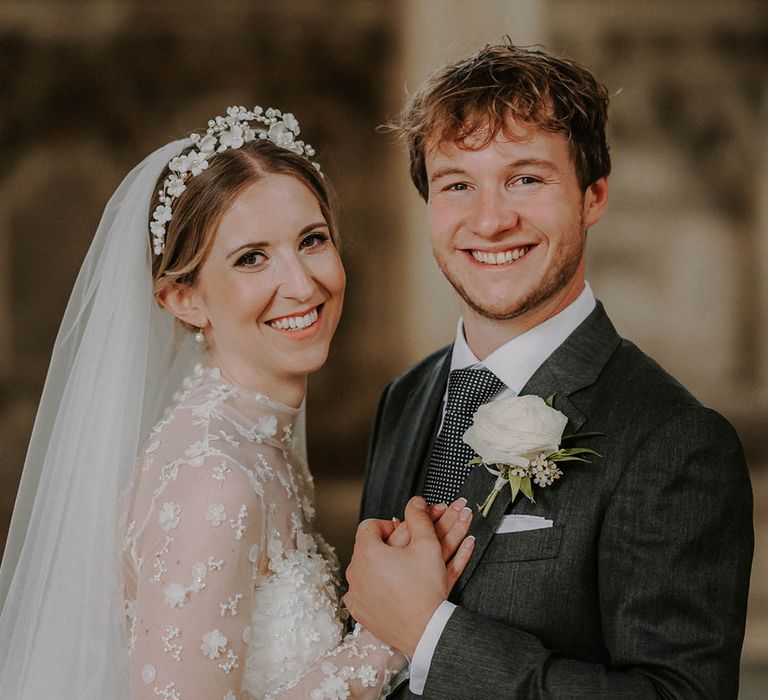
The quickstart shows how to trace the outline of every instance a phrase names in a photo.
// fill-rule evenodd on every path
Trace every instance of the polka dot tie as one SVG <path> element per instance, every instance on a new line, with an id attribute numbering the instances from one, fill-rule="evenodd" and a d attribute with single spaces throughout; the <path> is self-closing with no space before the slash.
<path id="1" fill-rule="evenodd" d="M 476 454 L 462 439 L 463 435 L 472 422 L 473 415 L 479 406 L 487 402 L 506 386 L 488 369 L 482 367 L 477 369 L 457 369 L 449 373 L 446 408 L 442 426 L 434 445 L 424 485 L 423 496 L 428 503 L 452 502 L 457 496 L 472 467 L 466 465 Z"/>

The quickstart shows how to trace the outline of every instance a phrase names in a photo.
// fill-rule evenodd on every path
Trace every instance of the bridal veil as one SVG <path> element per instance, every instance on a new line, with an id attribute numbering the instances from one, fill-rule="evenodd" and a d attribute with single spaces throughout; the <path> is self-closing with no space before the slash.
<path id="1" fill-rule="evenodd" d="M 119 699 L 127 697 L 127 676 L 117 523 L 120 497 L 129 484 L 135 457 L 174 389 L 200 359 L 201 351 L 189 333 L 179 332 L 171 315 L 158 308 L 152 294 L 148 232 L 148 207 L 160 173 L 188 142 L 179 140 L 155 151 L 130 172 L 109 201 L 75 285 L 57 337 L 24 468 L 0 575 L 0 698 L 38 698 Z"/>

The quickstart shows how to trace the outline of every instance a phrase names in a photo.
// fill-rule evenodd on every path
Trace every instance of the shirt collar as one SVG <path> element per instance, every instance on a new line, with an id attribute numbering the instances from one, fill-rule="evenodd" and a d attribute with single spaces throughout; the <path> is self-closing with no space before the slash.
<path id="1" fill-rule="evenodd" d="M 451 370 L 476 366 L 484 366 L 496 375 L 510 389 L 518 394 L 532 376 L 544 362 L 590 314 L 596 306 L 596 301 L 589 284 L 585 282 L 584 288 L 580 294 L 571 304 L 554 316 L 501 346 L 488 356 L 484 362 L 480 362 L 468 346 L 464 334 L 462 317 L 458 321 L 456 337 L 451 358 Z"/>

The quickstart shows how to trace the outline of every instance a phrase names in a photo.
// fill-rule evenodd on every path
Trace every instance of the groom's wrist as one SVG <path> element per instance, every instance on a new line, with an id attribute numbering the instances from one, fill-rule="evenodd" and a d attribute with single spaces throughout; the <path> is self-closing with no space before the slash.
<path id="1" fill-rule="evenodd" d="M 416 695 L 422 695 L 425 686 L 433 655 L 446 624 L 456 608 L 454 604 L 446 600 L 441 603 L 430 618 L 416 646 L 410 662 L 410 671 L 409 690 Z"/>

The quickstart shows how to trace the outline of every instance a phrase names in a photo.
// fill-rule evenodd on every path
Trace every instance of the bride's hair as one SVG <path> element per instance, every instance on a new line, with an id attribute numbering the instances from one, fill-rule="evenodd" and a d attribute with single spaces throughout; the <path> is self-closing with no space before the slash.
<path id="1" fill-rule="evenodd" d="M 234 149 L 227 150 L 212 157 L 209 168 L 187 181 L 185 190 L 173 204 L 173 216 L 166 229 L 164 254 L 152 256 L 152 272 L 155 299 L 164 290 L 175 284 L 194 285 L 199 269 L 210 251 L 219 222 L 239 194 L 249 185 L 270 174 L 282 174 L 294 177 L 307 187 L 316 197 L 333 239 L 337 238 L 332 194 L 326 180 L 307 158 L 280 147 L 266 139 L 257 139 Z M 149 210 L 153 212 L 159 203 L 159 190 L 171 171 L 167 166 L 160 176 Z"/>

